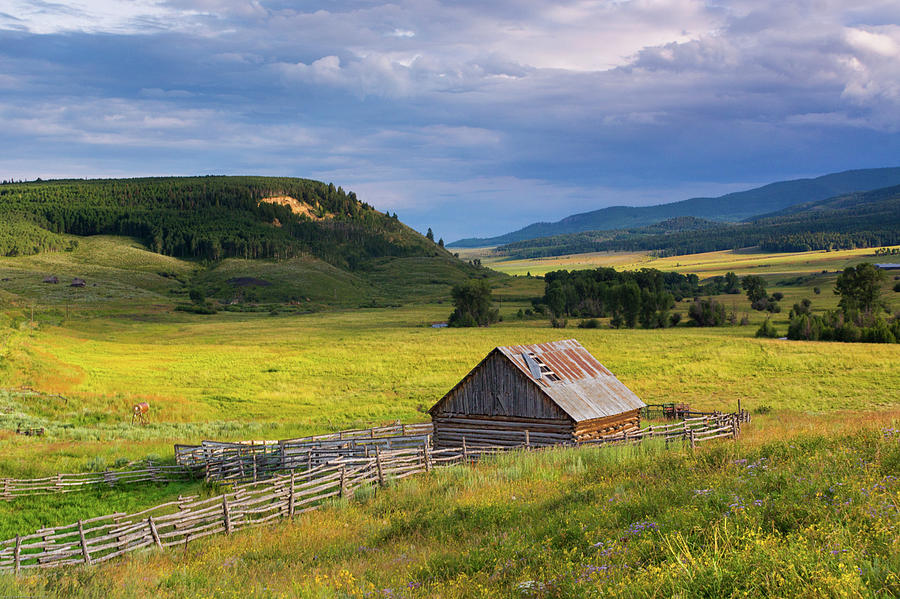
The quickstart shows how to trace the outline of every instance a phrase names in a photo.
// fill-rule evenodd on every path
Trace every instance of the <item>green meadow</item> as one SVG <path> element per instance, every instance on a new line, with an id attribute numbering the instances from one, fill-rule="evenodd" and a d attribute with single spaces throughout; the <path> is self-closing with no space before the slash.
<path id="1" fill-rule="evenodd" d="M 229 260 L 211 265 L 155 255 L 129 239 L 85 238 L 74 251 L 1 259 L 0 318 L 0 479 L 94 470 L 149 456 L 171 460 L 172 445 L 208 439 L 275 439 L 373 424 L 428 421 L 427 410 L 494 346 L 576 338 L 647 403 L 686 402 L 699 409 L 735 410 L 738 402 L 755 415 L 741 439 L 690 450 L 563 450 L 504 456 L 473 468 L 454 468 L 419 477 L 297 519 L 227 538 L 211 538 L 182 550 L 133 556 L 99 567 L 21 577 L 0 576 L 0 595 L 74 596 L 275 597 L 440 596 L 444 597 L 715 596 L 898 596 L 900 465 L 900 345 L 798 342 L 753 337 L 765 314 L 750 310 L 744 295 L 717 296 L 732 313 L 749 316 L 750 325 L 704 329 L 687 326 L 650 330 L 551 328 L 547 320 L 518 315 L 543 293 L 543 279 L 472 271 L 491 280 L 504 320 L 486 329 L 434 329 L 450 314 L 449 291 L 460 271 L 417 259 L 383 260 L 354 275 L 305 257 L 285 262 Z M 873 258 L 870 250 L 792 255 L 727 253 L 649 260 L 639 265 L 711 276 L 730 271 L 764 276 L 769 291 L 785 295 L 772 322 L 784 333 L 791 304 L 808 297 L 816 311 L 835 308 L 834 279 L 842 266 Z M 218 492 L 197 484 L 143 486 L 22 500 L 0 505 L 0 538 L 116 510 L 139 509 L 181 494 Z M 199 315 L 173 311 L 193 286 L 224 302 L 236 291 L 227 281 L 244 276 L 264 279 L 272 285 L 254 288 L 256 311 Z M 132 427 L 130 407 L 141 400 L 151 403 L 150 425 Z M 46 428 L 42 438 L 14 434 L 19 425 Z M 892 276 L 884 291 L 894 311 L 900 307 Z M 85 289 L 66 286 L 73 276 L 87 279 Z M 41 282 L 50 273 L 61 278 L 58 286 Z M 674 309 L 686 316 L 687 300 Z"/>

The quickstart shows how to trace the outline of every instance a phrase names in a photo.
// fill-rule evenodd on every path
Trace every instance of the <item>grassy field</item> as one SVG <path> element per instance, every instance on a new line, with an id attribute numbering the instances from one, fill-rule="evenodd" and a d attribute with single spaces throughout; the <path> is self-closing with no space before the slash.
<path id="1" fill-rule="evenodd" d="M 515 319 L 518 302 L 507 301 L 505 322 L 486 329 L 432 329 L 427 323 L 445 318 L 449 308 L 443 305 L 329 312 L 294 316 L 222 313 L 213 317 L 162 314 L 142 319 L 106 317 L 67 321 L 67 325 L 12 331 L 8 341 L 2 387 L 12 388 L 24 385 L 69 397 L 68 403 L 7 395 L 3 419 L 7 430 L 19 422 L 48 428 L 48 438 L 24 441 L 7 432 L 0 440 L 3 456 L 44 455 L 42 460 L 0 459 L 0 476 L 75 467 L 79 459 L 98 453 L 111 461 L 120 457 L 138 458 L 147 453 L 169 454 L 169 444 L 213 436 L 275 438 L 394 420 L 425 420 L 427 410 L 494 346 L 576 337 L 646 402 L 684 401 L 703 409 L 734 409 L 738 400 L 751 409 L 764 405 L 780 411 L 820 412 L 841 409 L 882 409 L 898 403 L 900 346 L 796 342 L 754 339 L 755 325 L 708 329 L 681 327 L 669 330 L 551 329 L 545 320 Z M 130 405 L 147 400 L 152 406 L 150 427 L 130 427 Z M 79 441 L 60 456 L 58 442 Z"/>
<path id="2" fill-rule="evenodd" d="M 730 250 L 661 258 L 653 258 L 646 252 L 600 252 L 543 258 L 510 260 L 494 254 L 489 248 L 461 251 L 461 257 L 480 258 L 485 266 L 507 274 L 541 276 L 547 272 L 564 269 L 571 270 L 594 268 L 604 266 L 613 267 L 619 270 L 633 270 L 641 268 L 654 268 L 659 270 L 698 274 L 701 278 L 720 275 L 732 271 L 741 276 L 751 274 L 772 277 L 779 277 L 815 274 L 823 270 L 838 271 L 862 261 L 885 262 L 890 261 L 889 257 L 882 259 L 875 256 L 873 249 L 779 253 L 769 253 L 747 250 Z"/>
<path id="3" fill-rule="evenodd" d="M 665 450 L 659 447 L 563 450 L 501 456 L 473 468 L 457 467 L 406 480 L 376 494 L 362 492 L 356 500 L 260 529 L 200 541 L 178 550 L 137 554 L 98 567 L 20 577 L 0 576 L 0 594 L 54 597 L 399 597 L 883 597 L 900 595 L 900 480 L 900 434 L 896 427 L 900 411 L 873 416 L 766 419 L 760 430 L 750 426 L 742 439 L 689 451 Z"/>
<path id="4" fill-rule="evenodd" d="M 734 410 L 738 403 L 756 413 L 741 442 L 691 452 L 558 452 L 506 457 L 475 469 L 455 469 L 400 484 L 358 504 L 343 505 L 260 531 L 202 542 L 183 551 L 139 555 L 105 567 L 21 578 L 0 577 L 0 594 L 50 596 L 282 597 L 427 596 L 871 596 L 899 595 L 898 488 L 900 405 L 900 345 L 795 342 L 753 338 L 765 315 L 750 309 L 743 295 L 719 296 L 730 312 L 749 315 L 750 325 L 708 329 L 683 326 L 664 330 L 556 329 L 543 320 L 516 316 L 544 291 L 541 278 L 492 277 L 504 321 L 487 329 L 433 329 L 429 324 L 447 319 L 451 309 L 447 293 L 458 271 L 398 259 L 369 264 L 364 274 L 334 273 L 321 263 L 224 261 L 213 268 L 160 256 L 117 238 L 89 238 L 75 252 L 1 259 L 0 312 L 0 479 L 80 471 L 153 455 L 170 459 L 173 444 L 204 439 L 273 439 L 390 421 L 426 421 L 426 411 L 494 346 L 576 338 L 647 403 L 682 401 L 702 409 Z M 728 271 L 765 275 L 770 292 L 784 292 L 783 311 L 772 319 L 784 332 L 791 303 L 808 296 L 817 310 L 835 307 L 834 272 L 869 255 L 839 252 L 792 255 L 718 253 L 647 261 L 646 266 L 710 276 Z M 195 485 L 149 485 L 129 491 L 109 490 L 0 505 L 0 537 L 118 509 L 131 511 L 182 493 L 215 493 Z M 221 312 L 211 316 L 172 312 L 190 285 L 198 284 L 227 300 L 227 280 L 245 276 L 270 280 L 276 290 L 305 289 L 299 302 L 315 308 L 286 314 Z M 151 403 L 151 425 L 131 427 L 130 406 L 139 400 Z M 41 283 L 43 273 L 89 280 L 84 289 Z M 45 427 L 45 437 L 27 439 L 13 432 L 18 424 Z M 900 307 L 891 279 L 885 288 L 895 310 Z"/>

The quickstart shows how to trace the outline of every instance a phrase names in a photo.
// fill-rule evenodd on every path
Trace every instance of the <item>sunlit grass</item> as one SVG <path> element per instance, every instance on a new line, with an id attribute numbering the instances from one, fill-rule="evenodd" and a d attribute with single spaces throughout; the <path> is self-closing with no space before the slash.
<path id="1" fill-rule="evenodd" d="M 836 271 L 865 260 L 879 261 L 871 247 L 850 250 L 773 253 L 745 250 L 727 250 L 662 258 L 653 258 L 646 252 L 599 252 L 529 259 L 507 259 L 493 254 L 489 249 L 469 250 L 471 256 L 480 256 L 483 263 L 493 269 L 512 275 L 524 275 L 529 272 L 536 277 L 551 271 L 564 269 L 573 270 L 610 266 L 620 270 L 633 270 L 641 268 L 655 268 L 659 270 L 698 274 L 701 278 L 722 275 L 731 270 L 741 276 L 749 274 L 780 276 L 791 274 L 813 274 L 823 270 Z"/>
<path id="2" fill-rule="evenodd" d="M 778 417 L 760 417 L 766 424 L 756 434 L 751 424 L 740 441 L 710 444 L 695 451 L 657 448 L 577 449 L 505 454 L 471 467 L 456 467 L 409 479 L 352 503 L 345 503 L 264 528 L 210 538 L 180 549 L 131 555 L 100 567 L 19 577 L 0 576 L 0 591 L 47 596 L 278 597 L 632 597 L 663 596 L 752 597 L 893 596 L 900 592 L 900 514 L 896 509 L 900 483 L 894 475 L 900 462 L 900 434 L 896 430 L 898 412 L 844 418 L 842 423 L 823 416 L 810 418 L 820 432 L 801 432 L 783 439 Z"/>

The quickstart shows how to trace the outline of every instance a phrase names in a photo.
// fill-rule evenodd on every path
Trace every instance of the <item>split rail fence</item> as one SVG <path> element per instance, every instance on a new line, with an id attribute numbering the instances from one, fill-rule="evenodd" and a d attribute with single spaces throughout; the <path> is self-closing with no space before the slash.
<path id="1" fill-rule="evenodd" d="M 469 447 L 465 442 L 458 448 L 434 450 L 427 441 L 416 447 L 392 450 L 373 449 L 374 455 L 364 456 L 347 455 L 305 470 L 274 474 L 266 480 L 233 484 L 231 492 L 210 498 L 186 497 L 131 514 L 117 513 L 83 520 L 63 526 L 47 528 L 0 542 L 0 571 L 19 571 L 98 563 L 148 547 L 162 548 L 183 545 L 204 537 L 263 525 L 276 519 L 289 518 L 314 509 L 335 498 L 352 498 L 358 488 L 377 486 L 436 468 L 473 463 L 485 455 L 508 451 L 509 447 Z M 713 419 L 699 418 L 665 426 L 651 427 L 577 445 L 636 444 L 655 437 L 665 439 L 667 447 L 673 440 L 680 440 L 692 446 L 720 437 L 736 437 L 741 429 L 738 417 Z M 538 449 L 522 445 L 518 449 Z"/>
<path id="2" fill-rule="evenodd" d="M 175 445 L 176 464 L 198 471 L 207 481 L 225 481 L 258 480 L 278 471 L 287 470 L 308 469 L 330 462 L 339 457 L 368 457 L 377 450 L 389 451 L 420 446 L 424 443 L 429 444 L 433 428 L 430 423 L 418 424 L 399 424 L 365 429 L 340 431 L 336 433 L 276 441 L 257 441 L 235 442 L 204 441 L 199 445 Z"/>
<path id="3" fill-rule="evenodd" d="M 25 479 L 16 479 L 10 478 L 0 479 L 0 500 L 8 501 L 20 497 L 56 494 L 80 491 L 86 488 L 105 486 L 112 487 L 143 482 L 164 482 L 185 481 L 195 479 L 198 475 L 190 469 L 182 466 L 169 466 L 146 463 L 146 467 L 121 470 L 108 470 L 103 472 L 63 473 L 48 477 Z"/>

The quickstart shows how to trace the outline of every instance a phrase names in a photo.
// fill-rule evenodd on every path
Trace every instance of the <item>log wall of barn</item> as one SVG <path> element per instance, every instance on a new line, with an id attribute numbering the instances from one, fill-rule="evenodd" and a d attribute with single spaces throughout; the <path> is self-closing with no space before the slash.
<path id="1" fill-rule="evenodd" d="M 436 447 L 460 447 L 465 439 L 467 446 L 488 445 L 513 446 L 523 445 L 527 440 L 532 446 L 549 445 L 573 441 L 573 423 L 568 420 L 514 418 L 509 416 L 493 416 L 444 413 L 440 415 L 435 414 L 432 419 L 434 425 L 433 442 Z"/>
<path id="2" fill-rule="evenodd" d="M 574 435 L 576 441 L 585 441 L 605 436 L 619 434 L 623 432 L 640 429 L 640 410 L 635 410 L 608 417 L 582 421 L 575 424 Z"/>

